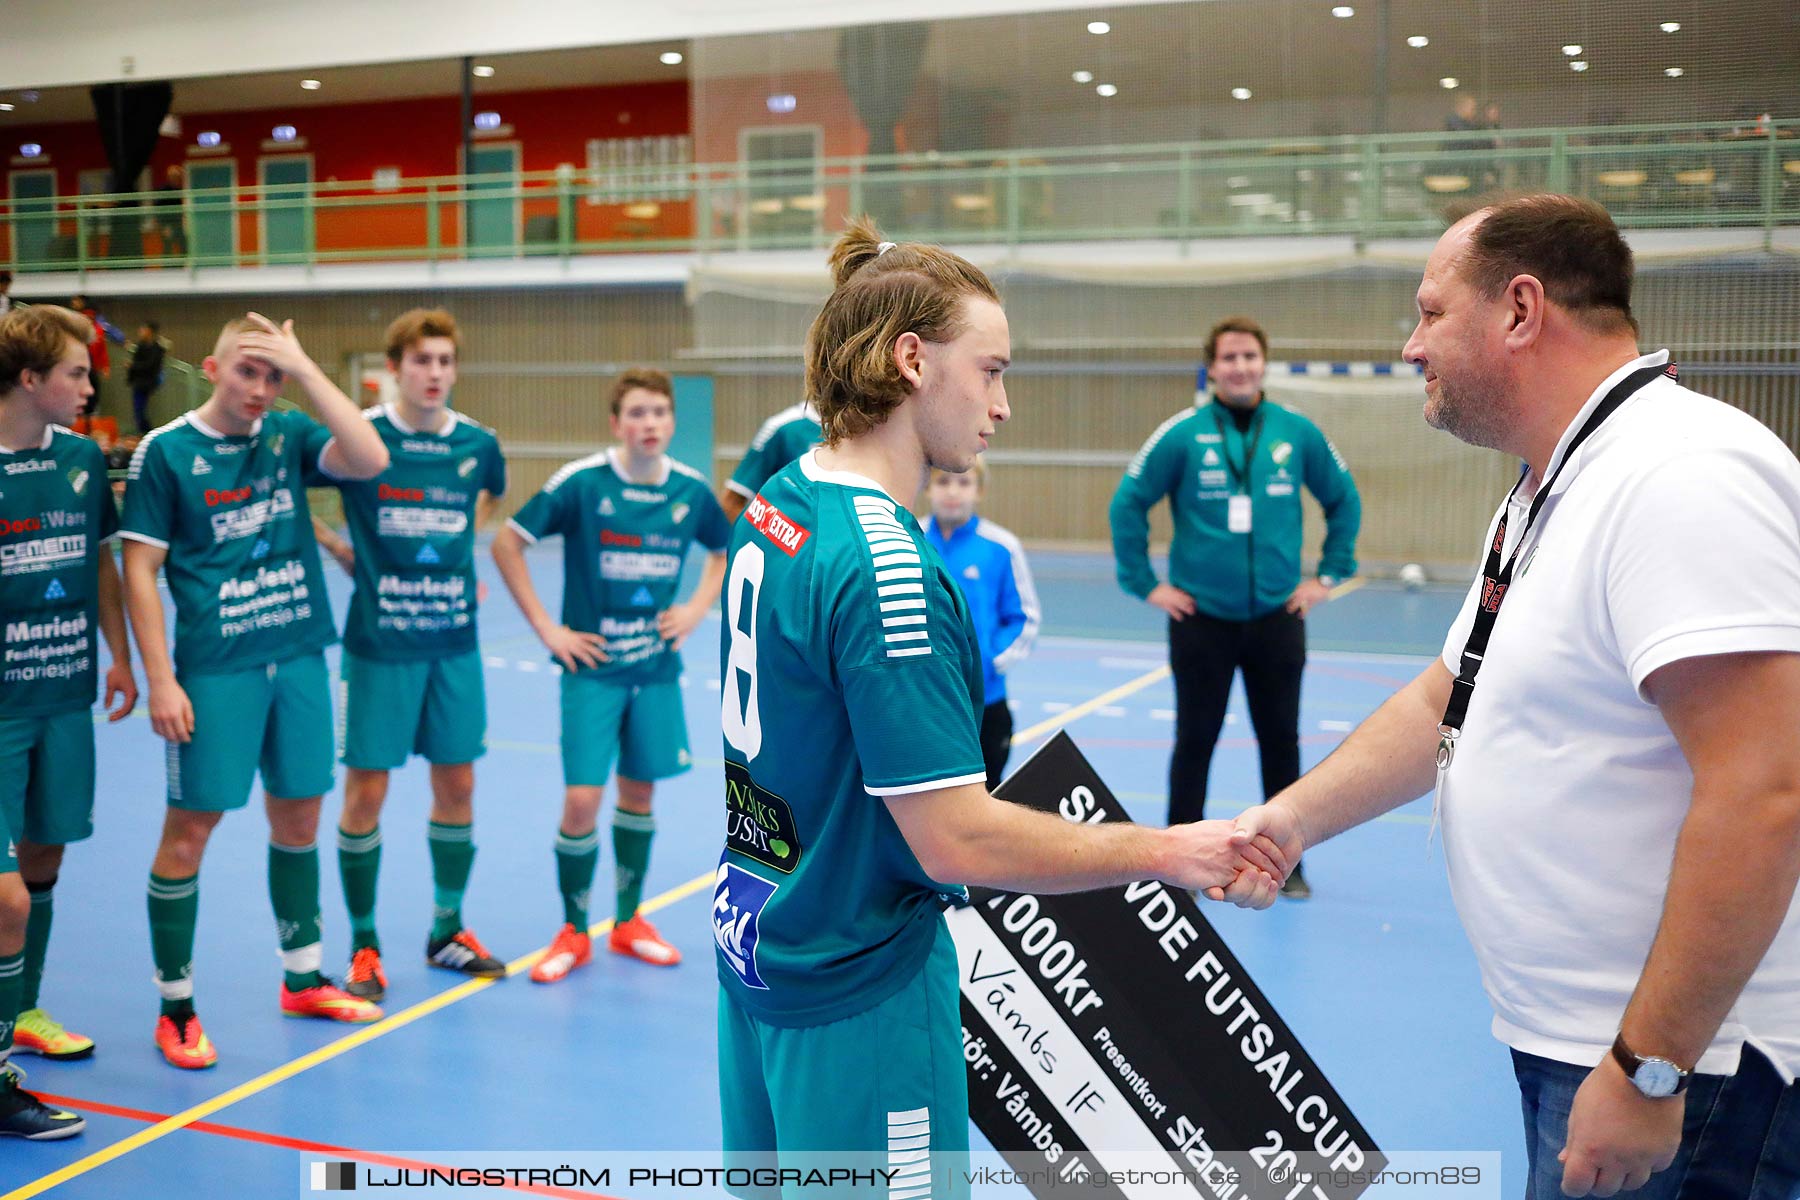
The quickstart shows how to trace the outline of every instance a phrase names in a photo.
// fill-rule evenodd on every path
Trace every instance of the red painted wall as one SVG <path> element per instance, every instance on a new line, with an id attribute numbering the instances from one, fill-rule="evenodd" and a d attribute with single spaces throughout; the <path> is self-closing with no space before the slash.
<path id="1" fill-rule="evenodd" d="M 152 173 L 159 181 L 167 165 L 192 161 L 187 152 L 201 130 L 217 131 L 232 153 L 203 160 L 235 159 L 241 189 L 255 185 L 258 159 L 276 153 L 311 154 L 315 180 L 367 181 L 378 168 L 399 167 L 403 181 L 460 173 L 459 98 L 455 95 L 398 101 L 184 115 L 182 140 L 163 138 L 152 161 Z M 664 83 L 478 95 L 476 111 L 495 110 L 512 131 L 500 140 L 519 143 L 523 171 L 550 171 L 565 163 L 584 168 L 589 138 L 674 136 L 689 133 L 689 90 L 686 80 Z M 323 250 L 424 244 L 427 219 L 418 201 L 389 207 L 319 208 L 316 219 L 317 246 Z M 95 123 L 87 122 L 8 127 L 0 151 L 9 160 L 23 142 L 41 143 L 57 176 L 57 194 L 77 193 L 79 172 L 108 165 Z M 578 239 L 685 236 L 692 225 L 688 204 L 664 202 L 655 220 L 629 222 L 620 206 L 575 204 Z M 278 124 L 292 124 L 305 144 L 290 151 L 265 151 L 261 145 Z M 442 207 L 442 236 L 447 245 L 459 240 L 456 205 Z M 258 231 L 254 214 L 241 218 L 241 248 L 254 253 Z M 554 200 L 526 201 L 521 217 L 556 213 Z M 372 195 L 365 188 L 346 195 Z"/>

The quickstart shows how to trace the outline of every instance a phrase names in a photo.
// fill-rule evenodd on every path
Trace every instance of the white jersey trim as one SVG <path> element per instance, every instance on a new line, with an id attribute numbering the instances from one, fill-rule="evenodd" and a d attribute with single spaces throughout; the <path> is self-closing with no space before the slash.
<path id="1" fill-rule="evenodd" d="M 168 431 L 188 423 L 191 414 L 185 414 L 143 436 L 135 450 L 130 461 L 127 474 L 128 480 L 138 480 L 147 452 L 157 437 Z"/>
<path id="2" fill-rule="evenodd" d="M 802 420 L 809 420 L 816 424 L 820 423 L 816 414 L 805 401 L 776 412 L 761 425 L 751 441 L 750 450 L 761 451 L 778 431 L 787 425 Z"/>
<path id="3" fill-rule="evenodd" d="M 798 460 L 807 478 L 815 482 L 825 483 L 874 491 L 892 500 L 884 487 L 872 479 L 853 472 L 835 471 L 824 468 L 817 462 L 818 447 L 805 452 Z"/>
<path id="4" fill-rule="evenodd" d="M 911 784 L 886 787 L 874 787 L 864 784 L 864 791 L 870 795 L 883 797 L 942 790 L 974 783 L 986 783 L 986 772 L 976 772 L 968 775 Z"/>
<path id="5" fill-rule="evenodd" d="M 56 432 L 71 433 L 74 437 L 73 431 L 53 423 L 47 423 L 40 444 L 34 447 L 23 447 L 18 450 L 11 449 L 0 443 L 0 455 L 11 455 L 51 449 Z"/>
<path id="6" fill-rule="evenodd" d="M 170 543 L 139 532 L 122 530 L 115 536 L 160 548 L 165 550 L 169 548 Z"/>
<path id="7" fill-rule="evenodd" d="M 534 545 L 538 544 L 539 538 L 513 518 L 508 518 L 506 525 L 515 532 L 529 544 Z"/>
<path id="8" fill-rule="evenodd" d="M 1041 609 L 1032 576 L 1020 540 L 1008 530 L 983 518 L 977 517 L 974 533 L 1002 547 L 1008 552 L 1015 586 L 1025 618 L 1025 623 L 1014 641 L 993 660 L 994 669 L 1002 675 L 1027 656 L 1034 647 L 1041 623 Z"/>
<path id="9" fill-rule="evenodd" d="M 1191 405 L 1166 419 L 1149 437 L 1131 461 L 1126 470 L 1126 476 L 1134 478 L 1139 476 L 1148 457 L 1165 435 L 1176 426 L 1198 410 L 1199 405 Z"/>
<path id="10" fill-rule="evenodd" d="M 555 472 L 546 482 L 541 490 L 545 492 L 554 491 L 572 476 L 584 470 L 609 464 L 608 452 L 601 452 L 569 462 Z"/>

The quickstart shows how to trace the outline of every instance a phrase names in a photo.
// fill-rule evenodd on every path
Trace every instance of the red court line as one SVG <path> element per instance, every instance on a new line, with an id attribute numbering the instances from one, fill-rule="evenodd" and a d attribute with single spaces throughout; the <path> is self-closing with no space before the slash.
<path id="1" fill-rule="evenodd" d="M 191 1130 L 263 1145 L 377 1165 L 418 1170 L 452 1170 L 444 1165 L 397 1157 L 205 1121 L 196 1121 L 184 1127 Z M 154 1124 L 167 1120 L 169 1115 L 94 1101 L 83 1100 L 37 1091 L 36 1095 L 48 1103 L 71 1109 Z M 604 1194 L 517 1183 L 496 1185 L 506 1190 L 573 1200 L 622 1200 Z"/>

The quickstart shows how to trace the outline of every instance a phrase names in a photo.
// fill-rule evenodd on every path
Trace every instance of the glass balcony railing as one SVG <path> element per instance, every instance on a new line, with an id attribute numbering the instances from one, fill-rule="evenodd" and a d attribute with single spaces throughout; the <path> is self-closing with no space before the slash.
<path id="1" fill-rule="evenodd" d="M 1436 234 L 1445 204 L 1495 188 L 1541 188 L 1585 195 L 1603 203 L 1626 228 L 1746 228 L 1766 231 L 1800 223 L 1800 121 L 1774 121 L 1212 142 L 970 152 L 443 177 L 244 186 L 165 193 L 0 200 L 0 263 L 18 272 L 301 266 L 347 262 L 456 260 L 678 251 L 699 253 L 822 247 L 850 214 L 870 211 L 890 234 L 911 239 L 992 244 L 1335 234 L 1367 238 Z"/>

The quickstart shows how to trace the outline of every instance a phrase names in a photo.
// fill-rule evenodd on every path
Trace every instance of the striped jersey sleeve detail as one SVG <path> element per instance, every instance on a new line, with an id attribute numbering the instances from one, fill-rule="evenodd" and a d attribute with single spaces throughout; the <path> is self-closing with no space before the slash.
<path id="1" fill-rule="evenodd" d="M 605 452 L 602 452 L 571 461 L 560 468 L 546 481 L 542 490 L 546 492 L 554 491 L 570 478 L 581 471 L 606 464 L 609 461 Z"/>
<path id="2" fill-rule="evenodd" d="M 1134 478 L 1140 475 L 1144 465 L 1151 453 L 1162 439 L 1175 427 L 1196 411 L 1190 406 L 1174 414 L 1167 419 L 1153 432 L 1127 466 L 1126 475 Z"/>
<path id="3" fill-rule="evenodd" d="M 140 475 L 143 464 L 153 442 L 162 434 L 174 428 L 186 424 L 187 419 L 185 414 L 143 436 L 133 453 L 128 468 L 128 480 L 136 480 Z"/>
<path id="4" fill-rule="evenodd" d="M 750 446 L 750 450 L 761 450 L 786 425 L 794 421 L 805 419 L 809 415 L 807 405 L 803 402 L 782 410 L 773 415 L 762 424 L 753 438 Z"/>
<path id="5" fill-rule="evenodd" d="M 888 659 L 915 657 L 932 654 L 926 611 L 924 564 L 916 543 L 897 517 L 893 501 L 885 497 L 858 494 L 852 498 L 857 520 L 872 554 L 877 609 L 884 652 Z"/>

